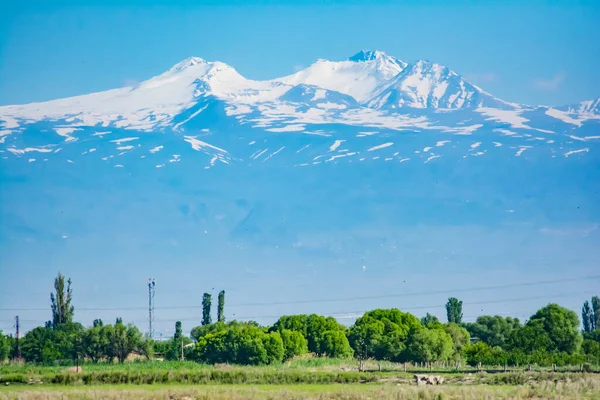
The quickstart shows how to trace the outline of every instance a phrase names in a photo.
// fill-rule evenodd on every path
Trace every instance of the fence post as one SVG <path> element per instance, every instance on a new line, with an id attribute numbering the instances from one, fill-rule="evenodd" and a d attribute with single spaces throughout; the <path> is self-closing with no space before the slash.
<path id="1" fill-rule="evenodd" d="M 507 364 L 505 361 L 504 366 L 504 372 L 507 372 Z"/>
<path id="2" fill-rule="evenodd" d="M 407 372 L 407 364 L 405 361 L 404 366 L 404 372 Z"/>
<path id="3" fill-rule="evenodd" d="M 553 363 L 553 372 L 557 373 L 556 372 L 557 368 L 555 363 L 554 365 Z"/>

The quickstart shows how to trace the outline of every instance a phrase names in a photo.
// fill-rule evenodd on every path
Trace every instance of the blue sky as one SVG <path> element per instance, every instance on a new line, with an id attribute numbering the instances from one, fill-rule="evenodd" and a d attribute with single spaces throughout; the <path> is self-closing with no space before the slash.
<path id="1" fill-rule="evenodd" d="M 597 23 L 600 18 L 600 2 L 568 1 L 483 1 L 380 1 L 358 2 L 323 1 L 229 1 L 195 2 L 178 0 L 169 2 L 101 1 L 76 2 L 62 1 L 4 5 L 0 27 L 0 105 L 40 101 L 115 88 L 159 74 L 180 60 L 192 55 L 228 63 L 248 78 L 267 79 L 288 74 L 321 58 L 336 60 L 344 59 L 361 49 L 379 49 L 406 61 L 426 59 L 447 65 L 498 97 L 515 102 L 560 105 L 600 96 L 600 81 L 596 76 L 600 61 L 600 29 Z"/>
<path id="2" fill-rule="evenodd" d="M 11 215 L 0 221 L 0 282 L 28 282 L 0 292 L 0 330 L 11 331 L 15 307 L 20 310 L 24 330 L 42 324 L 49 316 L 49 292 L 58 269 L 75 280 L 77 318 L 89 325 L 97 316 L 111 322 L 117 315 L 146 329 L 146 277 L 155 276 L 159 282 L 157 322 L 161 334 L 170 335 L 175 319 L 182 319 L 186 330 L 199 323 L 201 291 L 227 289 L 228 318 L 252 318 L 270 324 L 280 314 L 316 312 L 339 315 L 348 324 L 356 314 L 374 307 L 399 307 L 420 316 L 429 311 L 443 319 L 448 287 L 465 302 L 465 318 L 472 321 L 478 314 L 510 315 L 525 319 L 550 299 L 578 312 L 584 299 L 598 292 L 598 274 L 591 280 L 600 259 L 597 196 L 597 159 L 581 157 L 581 163 L 569 170 L 564 158 L 551 169 L 540 162 L 525 163 L 531 175 L 507 172 L 490 161 L 470 168 L 431 168 L 439 174 L 474 171 L 462 195 L 454 183 L 446 187 L 458 200 L 446 201 L 431 194 L 438 180 L 423 183 L 418 174 L 400 180 L 409 188 L 410 197 L 387 189 L 399 186 L 394 174 L 385 167 L 357 176 L 342 173 L 337 180 L 340 205 L 317 196 L 310 175 L 298 191 L 281 189 L 274 183 L 275 195 L 263 195 L 257 179 L 212 175 L 214 182 L 192 169 L 174 170 L 172 177 L 161 172 L 122 175 L 81 157 L 73 169 L 69 164 L 13 163 L 0 164 L 0 215 Z M 326 2 L 212 1 L 109 1 L 61 1 L 3 5 L 0 11 L 0 105 L 41 101 L 110 89 L 156 76 L 190 55 L 226 62 L 250 79 L 269 79 L 293 73 L 320 58 L 342 60 L 362 49 L 378 49 L 408 62 L 424 58 L 447 65 L 496 96 L 516 103 L 563 105 L 600 96 L 600 81 L 596 76 L 600 62 L 600 2 L 560 1 L 414 1 Z M 246 243 L 229 235 L 237 225 L 203 225 L 190 216 L 188 204 L 209 201 L 210 218 L 228 215 L 236 222 L 242 214 L 237 204 L 242 197 L 276 220 L 266 219 L 267 238 Z M 370 210 L 378 223 L 357 226 L 354 233 L 337 216 L 353 207 L 347 187 L 382 201 Z M 406 226 L 389 225 L 387 211 L 396 198 L 408 201 Z M 102 138 L 89 136 L 61 152 L 59 157 L 80 157 Z M 279 231 L 278 205 L 286 219 L 295 215 L 299 233 Z M 508 180 L 483 197 L 487 185 L 476 184 L 489 175 Z M 33 129 L 17 137 L 25 144 L 48 138 Z M 284 303 L 306 298 L 351 300 L 290 304 Z M 456 212 L 461 195 L 479 198 Z M 331 255 L 310 241 L 344 251 Z M 360 222 L 365 209 L 348 213 Z M 313 209 L 321 213 L 304 219 L 302 213 Z M 422 291 L 420 296 L 385 296 Z M 236 190 L 214 189 L 232 182 Z M 553 282 L 522 287 L 520 282 Z M 515 184 L 522 176 L 532 177 L 526 184 Z M 286 247 L 272 244 L 291 237 Z M 504 288 L 477 290 L 492 285 L 508 285 Z M 308 243 L 298 247 L 296 234 Z M 432 143 L 426 141 L 415 147 L 421 149 Z"/>

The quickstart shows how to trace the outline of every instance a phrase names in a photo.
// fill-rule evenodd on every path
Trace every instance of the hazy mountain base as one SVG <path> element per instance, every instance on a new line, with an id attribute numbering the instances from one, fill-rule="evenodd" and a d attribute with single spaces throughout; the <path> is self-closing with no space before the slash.
<path id="1" fill-rule="evenodd" d="M 303 283 L 319 284 L 311 277 L 318 270 L 321 280 L 337 279 L 337 294 L 354 279 L 363 281 L 361 268 L 394 271 L 387 281 L 409 278 L 417 270 L 443 274 L 450 267 L 472 273 L 515 267 L 523 280 L 537 280 L 541 271 L 569 265 L 574 276 L 587 274 L 599 255 L 597 222 L 600 218 L 597 202 L 600 178 L 596 151 L 566 158 L 558 153 L 554 159 L 545 144 L 526 149 L 519 157 L 509 143 L 497 149 L 491 140 L 513 140 L 491 132 L 477 151 L 486 150 L 485 156 L 472 156 L 471 145 L 484 137 L 432 133 L 388 132 L 379 137 L 359 138 L 365 161 L 340 159 L 315 165 L 297 166 L 320 155 L 326 161 L 333 138 L 291 133 L 279 134 L 254 131 L 274 151 L 285 145 L 285 150 L 263 162 L 248 158 L 250 131 L 235 135 L 213 135 L 211 143 L 232 150 L 230 165 L 211 161 L 216 155 L 196 151 L 178 134 L 113 132 L 111 138 L 91 136 L 93 130 L 83 130 L 81 140 L 63 145 L 59 153 L 33 154 L 1 161 L 0 246 L 6 265 L 27 265 L 47 271 L 81 269 L 96 271 L 85 284 L 107 285 L 111 272 L 118 272 L 120 279 L 109 284 L 130 288 L 129 273 L 139 275 L 131 265 L 145 266 L 146 272 L 159 278 L 162 285 L 177 285 L 176 293 L 193 289 L 194 281 L 165 282 L 159 271 L 176 265 L 182 277 L 202 270 L 202 280 L 227 289 L 231 277 L 267 276 L 271 283 L 280 275 L 295 276 L 297 285 L 282 284 L 281 291 L 271 284 L 272 291 L 260 294 L 266 302 L 278 298 L 304 298 Z M 5 279 L 19 281 L 27 277 L 31 285 L 41 284 L 43 277 L 26 268 L 4 269 Z M 47 141 L 40 125 L 30 134 L 18 135 L 19 147 L 36 146 Z M 119 154 L 109 139 L 139 136 L 140 147 Z M 365 150 L 389 140 L 399 144 L 375 151 Z M 423 154 L 423 149 L 446 139 L 452 142 Z M 198 299 L 181 297 L 169 303 L 196 304 Z M 442 156 L 425 163 L 432 152 L 439 152 Z M 407 154 L 412 160 L 400 163 L 401 154 Z M 150 153 L 148 149 L 164 146 L 158 153 Z M 377 290 L 391 291 L 380 283 Z M 306 312 L 289 308 L 286 313 Z M 249 317 L 256 311 L 244 310 Z M 97 151 L 82 155 L 93 147 Z M 180 161 L 172 162 L 175 153 Z"/>

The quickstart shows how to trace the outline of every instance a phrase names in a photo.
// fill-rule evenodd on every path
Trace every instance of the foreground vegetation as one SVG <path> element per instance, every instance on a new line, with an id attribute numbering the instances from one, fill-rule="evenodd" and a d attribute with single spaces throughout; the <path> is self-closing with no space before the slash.
<path id="1" fill-rule="evenodd" d="M 571 380 L 534 380 L 520 386 L 507 386 L 472 384 L 467 382 L 441 386 L 424 386 L 384 384 L 380 383 L 362 384 L 266 385 L 213 385 L 197 386 L 157 385 L 139 387 L 126 385 L 116 388 L 105 386 L 58 386 L 50 387 L 44 386 L 0 387 L 0 400 L 27 399 L 96 399 L 100 398 L 111 399 L 176 399 L 180 400 L 203 399 L 251 399 L 255 400 L 270 399 L 361 399 L 365 398 L 376 399 L 423 399 L 427 400 L 452 399 L 588 399 L 597 398 L 600 391 L 600 378 L 581 374 L 578 378 Z"/>
<path id="2" fill-rule="evenodd" d="M 219 292 L 217 322 L 213 323 L 211 317 L 211 294 L 204 293 L 201 325 L 192 329 L 189 337 L 185 336 L 180 322 L 176 323 L 173 338 L 168 342 L 157 343 L 143 336 L 137 327 L 117 318 L 114 324 L 106 324 L 97 318 L 89 328 L 74 321 L 71 281 L 59 274 L 54 283 L 55 292 L 51 294 L 52 320 L 30 331 L 21 340 L 0 334 L 0 362 L 9 359 L 30 364 L 51 365 L 101 364 L 107 369 L 136 357 L 145 359 L 188 360 L 203 364 L 277 366 L 310 354 L 319 359 L 334 358 L 353 360 L 359 372 L 366 370 L 365 363 L 374 360 L 379 371 L 383 362 L 415 365 L 422 368 L 441 368 L 458 371 L 467 364 L 471 367 L 490 366 L 503 370 L 547 366 L 556 371 L 562 368 L 591 371 L 600 364 L 600 299 L 595 296 L 589 304 L 586 300 L 582 309 L 582 325 L 576 313 L 553 303 L 539 309 L 524 325 L 517 319 L 483 315 L 471 324 L 462 322 L 462 301 L 450 297 L 446 306 L 448 323 L 443 323 L 429 313 L 421 319 L 397 309 L 378 309 L 367 312 L 348 328 L 332 318 L 314 314 L 283 316 L 271 326 L 261 326 L 254 322 L 225 321 L 225 292 Z"/>

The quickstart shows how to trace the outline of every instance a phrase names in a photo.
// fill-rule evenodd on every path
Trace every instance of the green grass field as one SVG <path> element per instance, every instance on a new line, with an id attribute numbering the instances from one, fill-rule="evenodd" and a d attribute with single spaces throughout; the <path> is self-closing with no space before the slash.
<path id="1" fill-rule="evenodd" d="M 0 400 L 22 399 L 26 400 L 83 399 L 177 399 L 181 400 L 202 399 L 252 399 L 256 400 L 271 399 L 395 399 L 507 399 L 587 399 L 600 398 L 600 379 L 583 377 L 579 380 L 566 383 L 540 382 L 531 385 L 515 386 L 463 385 L 423 386 L 378 384 L 286 385 L 218 385 L 196 386 L 158 385 L 133 386 L 129 385 L 111 386 L 91 386 L 87 387 L 71 386 L 4 387 L 0 389 Z"/>
<path id="2" fill-rule="evenodd" d="M 127 363 L 122 365 L 84 364 L 77 373 L 72 366 L 0 365 L 0 399 L 183 399 L 451 399 L 583 399 L 600 398 L 600 373 L 554 372 L 547 369 L 528 372 L 523 368 L 510 372 L 476 372 L 471 368 L 457 372 L 449 368 L 437 368 L 433 370 L 411 368 L 405 373 L 403 364 L 367 362 L 365 373 L 356 371 L 357 364 L 349 360 L 307 358 L 276 366 L 260 367 L 221 365 L 212 366 L 189 362 L 161 362 Z M 435 386 L 417 386 L 414 379 L 415 372 L 443 376 L 444 384 Z"/>

